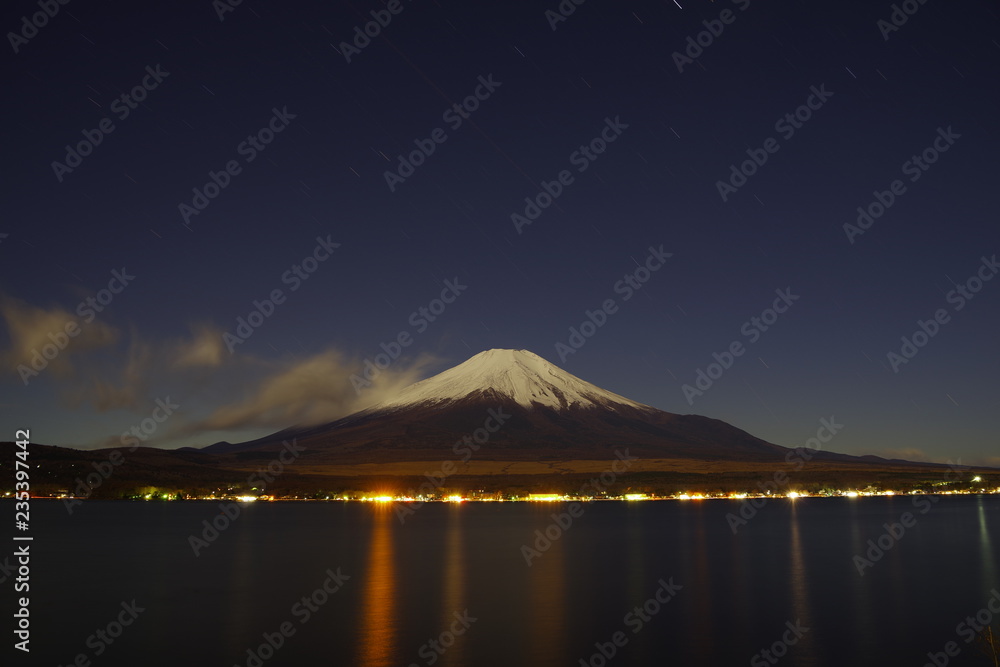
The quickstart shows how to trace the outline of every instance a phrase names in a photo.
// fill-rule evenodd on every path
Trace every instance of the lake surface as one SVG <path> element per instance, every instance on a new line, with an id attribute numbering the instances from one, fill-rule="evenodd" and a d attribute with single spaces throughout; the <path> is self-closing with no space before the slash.
<path id="1" fill-rule="evenodd" d="M 188 538 L 220 512 L 213 502 L 133 503 L 87 502 L 69 516 L 60 502 L 32 500 L 31 660 L 5 645 L 3 664 L 69 665 L 82 653 L 95 665 L 441 665 L 446 667 L 468 665 L 922 665 L 951 640 L 959 650 L 950 665 L 990 665 L 958 625 L 984 608 L 1000 584 L 1000 496 L 943 497 L 922 511 L 909 496 L 888 498 L 772 500 L 734 534 L 725 515 L 738 509 L 739 501 L 590 502 L 564 531 L 551 516 L 568 510 L 568 503 L 434 503 L 420 507 L 401 524 L 392 505 L 349 503 L 260 503 L 242 506 L 241 514 L 195 557 Z M 853 559 L 909 511 L 916 520 L 861 576 Z M 527 565 L 522 549 L 547 529 L 556 538 Z M 132 622 L 109 645 L 94 636 L 121 615 Z M 12 636 L 12 579 L 2 582 L 6 638 Z M 247 653 L 263 644 L 266 632 L 281 646 L 259 663 Z M 606 662 L 595 642 L 615 655 Z M 275 640 L 283 623 L 290 636 Z M 122 611 L 133 600 L 142 611 Z M 772 662 L 758 654 L 774 648 Z M 0 505 L 13 518 L 13 502 Z M 311 596 L 312 612 L 300 601 Z"/>

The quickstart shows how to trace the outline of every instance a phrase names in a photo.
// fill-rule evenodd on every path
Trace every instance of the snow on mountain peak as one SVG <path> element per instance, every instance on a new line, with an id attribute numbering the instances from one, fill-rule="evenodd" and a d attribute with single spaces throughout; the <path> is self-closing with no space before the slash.
<path id="1" fill-rule="evenodd" d="M 644 410 L 652 408 L 600 388 L 569 373 L 528 350 L 492 349 L 480 353 L 458 365 L 408 387 L 393 399 L 379 404 L 376 409 L 393 408 L 424 403 L 450 402 L 491 390 L 529 408 L 536 404 L 553 408 L 566 408 L 572 406 L 587 408 L 616 404 Z"/>

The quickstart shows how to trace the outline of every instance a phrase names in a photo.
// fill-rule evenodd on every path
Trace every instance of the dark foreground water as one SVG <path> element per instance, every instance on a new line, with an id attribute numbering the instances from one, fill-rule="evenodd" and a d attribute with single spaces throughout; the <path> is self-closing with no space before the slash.
<path id="1" fill-rule="evenodd" d="M 196 557 L 187 538 L 219 512 L 217 502 L 143 503 L 88 502 L 69 516 L 59 502 L 32 501 L 31 658 L 12 650 L 13 578 L 3 581 L 5 664 L 70 665 L 81 654 L 93 665 L 444 665 L 605 665 L 598 644 L 610 655 L 607 665 L 922 665 L 952 642 L 958 657 L 938 656 L 939 665 L 991 665 L 969 640 L 964 618 L 994 616 L 988 604 L 999 584 L 1000 497 L 944 497 L 922 514 L 911 498 L 773 500 L 734 535 L 725 517 L 740 506 L 736 501 L 593 503 L 565 530 L 553 527 L 552 513 L 566 512 L 568 504 L 428 504 L 401 523 L 392 507 L 353 503 L 260 503 L 243 507 L 241 515 Z M 853 558 L 909 510 L 917 520 L 898 540 L 882 539 L 888 550 L 861 575 Z M 556 539 L 528 565 L 521 550 L 547 528 Z M 13 520 L 13 503 L 0 503 Z M 265 632 L 279 648 L 265 645 Z"/>

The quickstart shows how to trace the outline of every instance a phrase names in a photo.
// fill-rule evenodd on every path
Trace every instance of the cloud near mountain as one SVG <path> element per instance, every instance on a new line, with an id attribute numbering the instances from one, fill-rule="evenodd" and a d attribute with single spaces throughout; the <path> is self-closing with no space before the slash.
<path id="1" fill-rule="evenodd" d="M 156 398 L 169 396 L 184 406 L 147 445 L 175 447 L 177 439 L 204 432 L 283 428 L 293 424 L 305 426 L 328 422 L 392 397 L 398 391 L 422 378 L 434 358 L 427 354 L 410 361 L 399 360 L 373 378 L 370 385 L 356 393 L 350 375 L 364 372 L 361 356 L 332 347 L 310 354 L 267 358 L 247 352 L 229 353 L 225 348 L 222 329 L 210 323 L 192 323 L 187 334 L 157 339 L 143 334 L 131 323 L 116 324 L 111 311 L 89 322 L 60 306 L 36 307 L 10 297 L 0 296 L 0 319 L 6 326 L 7 342 L 0 342 L 0 362 L 9 370 L 4 381 L 22 385 L 17 365 L 31 363 L 32 355 L 64 332 L 68 323 L 76 323 L 79 330 L 37 375 L 28 377 L 35 391 L 51 391 L 55 400 L 72 410 L 83 410 L 89 405 L 98 413 L 124 412 L 123 427 L 136 416 L 146 416 Z M 113 433 L 90 443 L 73 443 L 87 448 L 113 446 L 119 437 Z"/>
<path id="2" fill-rule="evenodd" d="M 176 432 L 182 434 L 261 427 L 282 429 L 292 425 L 307 426 L 328 422 L 395 396 L 404 388 L 419 380 L 434 358 L 424 355 L 411 364 L 398 363 L 373 378 L 371 386 L 357 393 L 348 378 L 359 371 L 361 364 L 332 349 L 328 350 L 303 359 L 290 359 L 282 363 L 266 362 L 267 369 L 256 384 L 241 398 L 215 408 L 205 417 L 186 424 Z"/>

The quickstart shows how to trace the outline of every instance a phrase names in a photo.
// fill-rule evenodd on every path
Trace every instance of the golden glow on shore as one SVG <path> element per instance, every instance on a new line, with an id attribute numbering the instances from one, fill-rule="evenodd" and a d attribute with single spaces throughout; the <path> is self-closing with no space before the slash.
<path id="1" fill-rule="evenodd" d="M 372 491 L 339 491 L 335 494 L 297 495 L 255 495 L 238 488 L 221 488 L 207 494 L 192 494 L 177 490 L 167 491 L 161 488 L 145 487 L 136 494 L 123 499 L 154 501 L 181 501 L 190 500 L 213 501 L 225 500 L 246 503 L 261 501 L 296 501 L 305 502 L 320 501 L 421 504 L 428 502 L 558 502 L 700 500 L 722 499 L 740 501 L 761 499 L 848 498 L 906 495 L 1000 495 L 1000 487 L 994 487 L 996 479 L 975 476 L 964 482 L 921 482 L 919 488 L 886 489 L 873 486 L 851 489 L 815 488 L 810 491 L 802 489 L 777 489 L 773 483 L 757 484 L 757 488 L 708 492 L 685 491 L 672 493 L 630 490 L 622 493 L 592 493 L 587 495 L 549 492 L 527 494 L 484 489 L 457 492 L 451 489 L 441 488 L 415 495 L 400 493 L 384 488 Z M 39 499 L 64 499 L 75 497 L 70 490 L 30 496 Z M 0 490 L 0 498 L 13 496 L 12 491 Z M 974 480 L 979 480 L 975 487 L 970 486 Z"/>
<path id="2" fill-rule="evenodd" d="M 559 494 L 551 493 L 531 493 L 528 497 L 528 501 L 552 502 L 561 501 L 566 499 L 566 497 Z"/>

